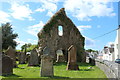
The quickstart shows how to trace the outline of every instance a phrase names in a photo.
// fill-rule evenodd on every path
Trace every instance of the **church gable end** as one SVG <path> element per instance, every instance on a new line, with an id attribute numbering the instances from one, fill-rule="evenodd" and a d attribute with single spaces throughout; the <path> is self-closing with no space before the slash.
<path id="1" fill-rule="evenodd" d="M 50 54 L 54 56 L 56 59 L 56 51 L 60 49 L 63 50 L 63 53 L 66 57 L 66 61 L 67 59 L 68 49 L 71 45 L 75 45 L 77 48 L 78 61 L 82 61 L 83 59 L 84 57 L 85 59 L 84 48 L 84 38 L 74 24 L 66 15 L 64 8 L 61 9 L 53 15 L 49 21 L 45 24 L 43 28 L 38 34 L 39 39 L 38 44 L 41 50 L 41 54 L 42 54 L 42 50 L 46 47 L 50 49 Z M 62 32 L 63 32 L 62 34 L 64 35 L 60 36 L 59 33 L 59 26 L 62 26 Z"/>

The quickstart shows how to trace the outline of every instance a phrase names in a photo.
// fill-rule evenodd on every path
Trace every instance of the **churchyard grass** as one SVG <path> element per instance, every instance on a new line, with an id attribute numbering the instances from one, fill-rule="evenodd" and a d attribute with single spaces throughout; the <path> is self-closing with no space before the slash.
<path id="1" fill-rule="evenodd" d="M 59 79 L 65 78 L 63 79 L 67 78 L 65 79 L 70 78 L 106 78 L 106 76 L 103 71 L 101 71 L 98 67 L 94 66 L 89 65 L 91 64 L 83 63 L 78 63 L 79 67 L 80 70 L 75 71 L 71 70 L 67 71 L 66 68 L 67 63 L 58 63 L 54 65 L 54 77 L 51 78 L 59 78 L 57 79 L 61 78 Z M 1 76 L 4 78 L 49 78 L 47 77 L 40 77 L 40 67 L 28 67 L 27 64 L 20 64 L 19 63 L 18 68 L 14 68 L 13 73 L 15 74 L 7 76 Z"/>

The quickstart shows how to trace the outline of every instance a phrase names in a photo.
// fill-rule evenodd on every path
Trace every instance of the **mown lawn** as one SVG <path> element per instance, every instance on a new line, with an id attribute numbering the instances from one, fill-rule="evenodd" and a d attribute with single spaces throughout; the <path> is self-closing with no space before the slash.
<path id="1" fill-rule="evenodd" d="M 94 66 L 89 65 L 91 64 L 83 63 L 78 63 L 79 65 L 80 70 L 76 71 L 70 70 L 71 71 L 66 70 L 66 65 L 68 64 L 64 63 L 59 63 L 58 65 L 58 63 L 54 65 L 54 77 L 51 78 L 55 78 L 61 79 L 76 78 L 106 78 L 106 76 L 103 71 L 101 71 L 98 67 Z M 18 68 L 14 68 L 14 72 L 13 75 L 3 76 L 1 77 L 4 78 L 49 78 L 47 77 L 40 77 L 40 67 L 28 67 L 27 64 L 21 64 L 17 66 L 19 67 Z M 89 69 L 89 67 L 92 67 L 92 69 Z"/>

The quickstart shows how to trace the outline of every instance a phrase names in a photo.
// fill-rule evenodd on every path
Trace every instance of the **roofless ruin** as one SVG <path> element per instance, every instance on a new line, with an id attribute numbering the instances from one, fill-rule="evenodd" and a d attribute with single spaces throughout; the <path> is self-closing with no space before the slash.
<path id="1" fill-rule="evenodd" d="M 40 54 L 43 54 L 43 51 L 46 47 L 46 52 L 50 53 L 48 54 L 54 57 L 55 60 L 56 58 L 56 54 L 57 50 L 62 50 L 66 60 L 67 60 L 68 54 L 68 48 L 72 45 L 74 45 L 76 47 L 77 51 L 77 61 L 81 62 L 85 62 L 86 59 L 85 58 L 84 42 L 85 39 L 81 34 L 70 18 L 68 18 L 65 12 L 65 9 L 63 8 L 61 9 L 53 15 L 49 21 L 45 24 L 43 28 L 38 34 L 39 42 L 38 40 L 38 45 L 40 50 Z M 61 31 L 63 32 L 62 35 L 59 35 L 59 26 L 63 26 L 62 27 Z"/>

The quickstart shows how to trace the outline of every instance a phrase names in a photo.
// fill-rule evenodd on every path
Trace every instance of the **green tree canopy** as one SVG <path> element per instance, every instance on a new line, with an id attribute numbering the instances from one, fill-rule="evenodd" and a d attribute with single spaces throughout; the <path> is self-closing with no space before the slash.
<path id="1" fill-rule="evenodd" d="M 37 45 L 29 43 L 27 44 L 25 44 L 21 46 L 21 51 L 29 52 L 30 51 L 34 49 L 35 48 L 37 48 Z"/>
<path id="2" fill-rule="evenodd" d="M 89 52 L 98 52 L 98 51 L 90 49 L 89 49 L 85 51 Z"/>
<path id="3" fill-rule="evenodd" d="M 16 39 L 18 35 L 19 34 L 13 33 L 12 25 L 9 23 L 5 23 L 7 24 L 2 24 L 0 28 L 1 31 L 2 29 L 2 49 L 5 50 L 10 46 L 12 46 L 14 49 L 17 45 L 17 42 L 13 39 Z"/>

